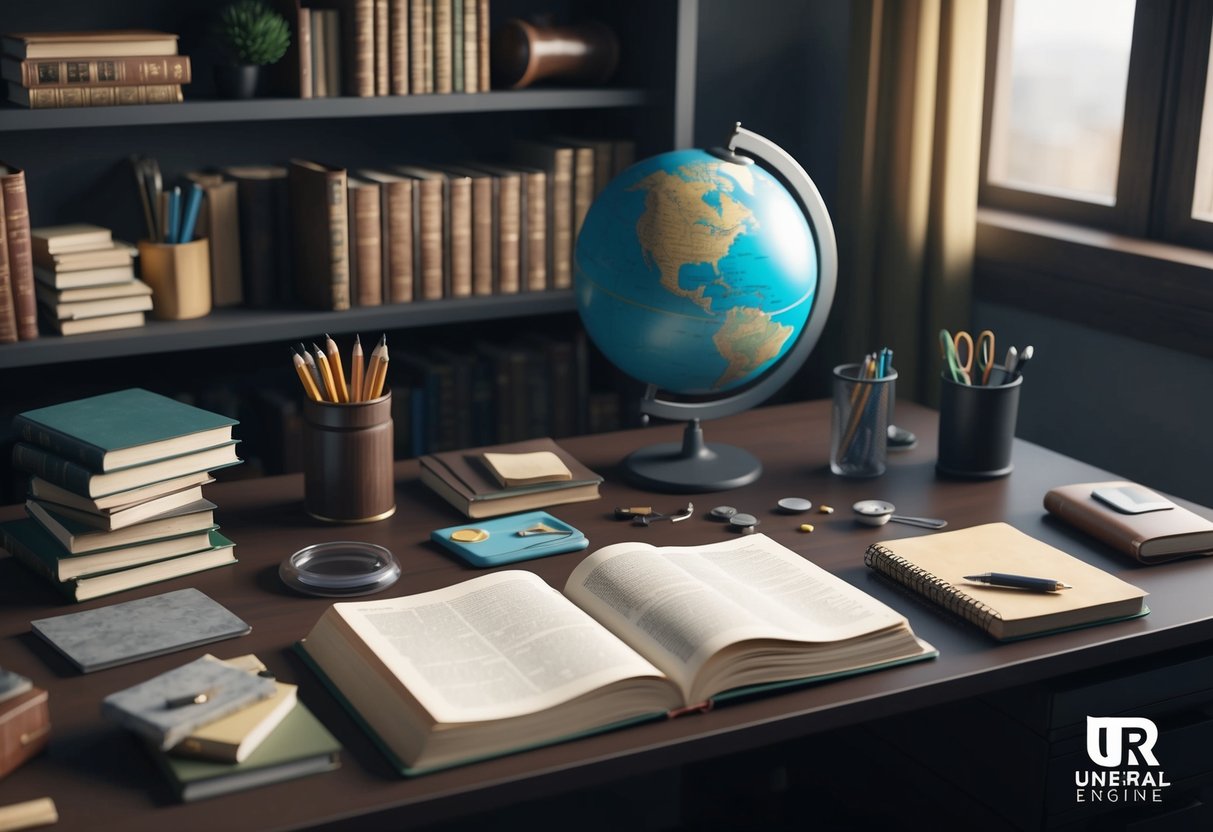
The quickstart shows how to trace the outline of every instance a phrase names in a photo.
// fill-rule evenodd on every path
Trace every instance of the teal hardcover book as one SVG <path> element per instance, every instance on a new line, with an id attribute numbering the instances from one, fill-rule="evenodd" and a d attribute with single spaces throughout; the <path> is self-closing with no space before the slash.
<path id="1" fill-rule="evenodd" d="M 340 764 L 341 744 L 302 703 L 297 703 L 293 709 L 264 741 L 242 763 L 224 763 L 178 756 L 150 745 L 148 749 L 169 780 L 178 798 L 184 803 L 336 769 Z"/>
<path id="2" fill-rule="evenodd" d="M 96 472 L 110 471 L 216 446 L 231 441 L 232 428 L 238 421 L 143 389 L 132 388 L 27 411 L 16 416 L 12 423 L 19 438 Z"/>
<path id="3" fill-rule="evenodd" d="M 581 561 L 560 593 L 530 571 L 500 571 L 413 596 L 339 603 L 329 607 L 298 648 L 403 774 L 417 774 L 610 730 L 639 721 L 707 709 L 714 702 L 871 671 L 937 656 L 937 651 L 914 635 L 903 615 L 761 534 L 698 546 L 661 548 L 633 542 L 605 546 Z"/>
<path id="4" fill-rule="evenodd" d="M 98 472 L 39 447 L 23 442 L 17 442 L 13 447 L 13 466 L 81 497 L 98 498 L 180 477 L 184 475 L 207 472 L 240 463 L 236 453 L 237 439 L 223 444 L 112 471 Z"/>

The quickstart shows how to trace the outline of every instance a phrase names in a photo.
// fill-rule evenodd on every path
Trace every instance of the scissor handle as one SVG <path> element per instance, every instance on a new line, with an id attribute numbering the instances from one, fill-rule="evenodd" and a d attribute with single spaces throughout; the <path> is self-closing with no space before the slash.
<path id="1" fill-rule="evenodd" d="M 987 329 L 982 331 L 978 336 L 976 362 L 983 386 L 988 384 L 991 370 L 995 362 L 995 337 L 992 331 Z"/>
<path id="2" fill-rule="evenodd" d="M 959 359 L 957 347 L 961 340 L 960 336 L 964 335 L 968 340 L 970 353 L 970 368 L 972 359 L 972 341 L 968 333 L 960 333 L 954 338 L 947 329 L 941 329 L 939 335 L 941 352 L 948 370 L 953 382 L 960 384 L 971 384 L 971 379 L 968 371 Z"/>

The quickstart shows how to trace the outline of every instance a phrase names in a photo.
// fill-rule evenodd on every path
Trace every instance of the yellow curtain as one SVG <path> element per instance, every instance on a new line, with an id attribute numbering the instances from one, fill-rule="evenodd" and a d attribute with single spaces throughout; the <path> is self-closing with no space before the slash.
<path id="1" fill-rule="evenodd" d="M 852 6 L 849 82 L 835 223 L 840 255 L 839 289 L 827 339 L 831 353 L 843 361 L 859 361 L 864 354 L 886 345 L 894 349 L 899 395 L 928 403 L 936 400 L 939 376 L 938 329 L 969 328 L 985 60 L 987 0 L 855 0 Z"/>

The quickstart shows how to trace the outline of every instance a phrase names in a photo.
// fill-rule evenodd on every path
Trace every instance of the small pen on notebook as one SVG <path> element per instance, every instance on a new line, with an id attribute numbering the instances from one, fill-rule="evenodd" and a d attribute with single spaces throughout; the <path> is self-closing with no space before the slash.
<path id="1" fill-rule="evenodd" d="M 169 709 L 174 709 L 208 702 L 215 692 L 213 688 L 167 699 L 164 706 Z"/>
<path id="2" fill-rule="evenodd" d="M 1069 584 L 1053 579 L 1015 575 L 1002 573 L 986 573 L 977 575 L 965 576 L 965 580 L 996 586 L 1016 588 L 1040 592 L 1051 592 L 1073 588 Z"/>

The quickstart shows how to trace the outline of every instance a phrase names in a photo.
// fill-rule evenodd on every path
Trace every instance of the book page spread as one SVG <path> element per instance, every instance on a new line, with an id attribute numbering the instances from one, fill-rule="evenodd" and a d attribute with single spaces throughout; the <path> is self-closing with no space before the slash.
<path id="1" fill-rule="evenodd" d="M 906 625 L 904 616 L 761 534 L 703 546 L 656 548 L 644 543 L 625 543 L 604 547 L 587 558 L 572 573 L 565 589 L 567 595 L 677 681 L 690 702 L 696 676 L 713 655 L 742 640 L 765 639 L 805 642 L 838 642 Z"/>
<path id="2" fill-rule="evenodd" d="M 531 572 L 505 571 L 466 581 L 458 585 L 413 596 L 376 601 L 335 604 L 335 610 L 437 722 L 452 723 L 506 718 L 539 711 L 617 681 L 637 677 L 662 677 L 659 670 Z"/>

